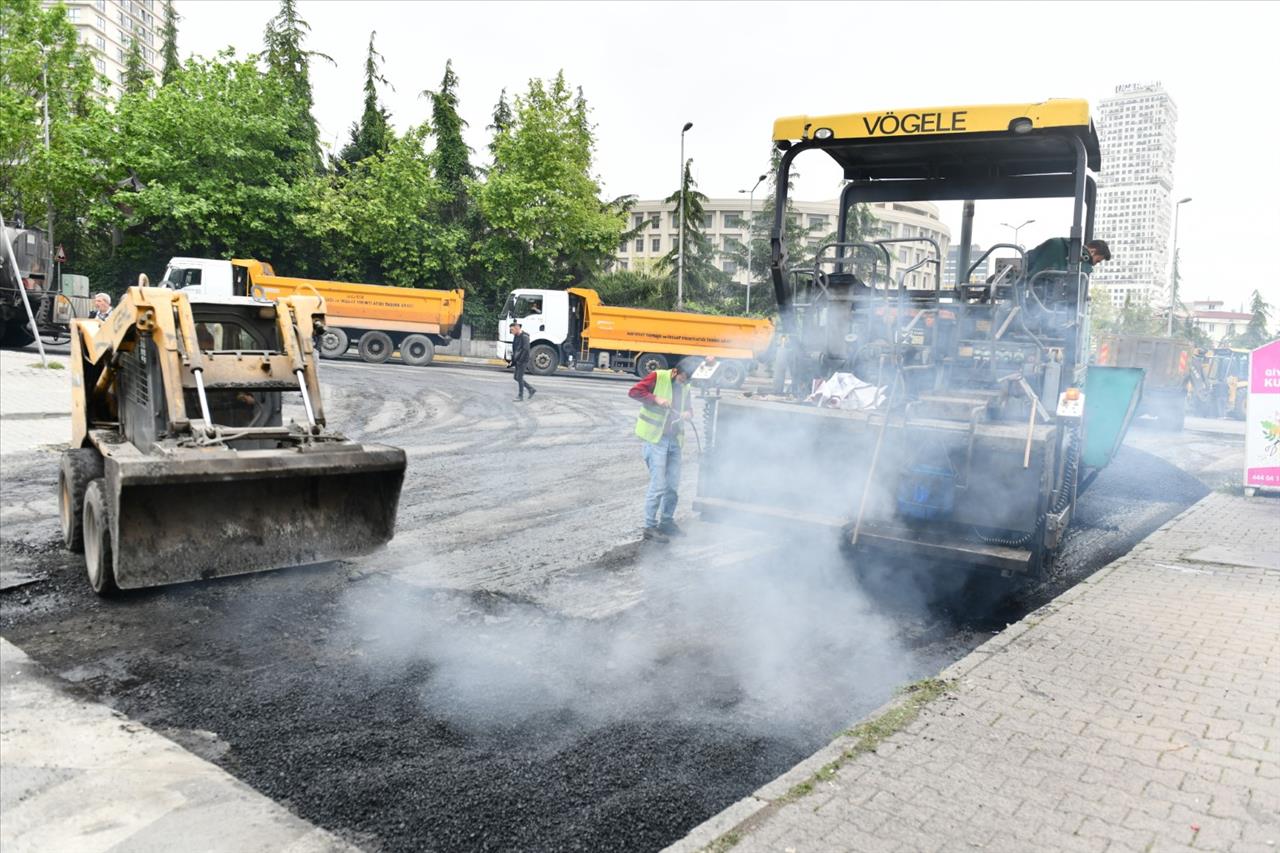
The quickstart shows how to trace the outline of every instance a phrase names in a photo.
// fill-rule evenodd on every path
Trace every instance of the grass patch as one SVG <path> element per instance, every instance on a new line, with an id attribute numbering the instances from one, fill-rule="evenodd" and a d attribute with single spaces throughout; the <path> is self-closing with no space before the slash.
<path id="1" fill-rule="evenodd" d="M 57 361 L 50 361 L 46 364 L 38 363 L 33 363 L 31 366 L 37 369 L 61 370 L 65 369 L 65 365 Z"/>
<path id="2" fill-rule="evenodd" d="M 839 757 L 818 770 L 808 779 L 794 786 L 776 802 L 783 804 L 797 800 L 813 792 L 818 783 L 832 779 L 842 765 L 863 754 L 873 751 L 890 736 L 904 728 L 916 719 L 924 707 L 946 693 L 950 685 L 944 680 L 932 678 L 922 680 L 909 685 L 899 691 L 899 695 L 905 697 L 892 708 L 877 717 L 859 724 L 841 734 L 854 740 L 851 745 L 844 749 Z"/>
<path id="3" fill-rule="evenodd" d="M 725 853 L 738 844 L 742 836 L 736 832 L 729 832 L 724 835 L 719 837 L 704 849 L 706 853 Z"/>

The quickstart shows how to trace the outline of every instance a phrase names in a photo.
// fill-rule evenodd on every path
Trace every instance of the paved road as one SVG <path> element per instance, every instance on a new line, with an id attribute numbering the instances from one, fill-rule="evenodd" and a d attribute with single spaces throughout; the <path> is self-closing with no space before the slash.
<path id="1" fill-rule="evenodd" d="M 901 683 L 934 673 L 1020 614 L 1006 610 L 975 621 L 926 596 L 871 600 L 832 554 L 812 544 L 782 542 L 753 531 L 692 525 L 693 535 L 671 550 L 642 550 L 635 541 L 644 482 L 625 377 L 561 375 L 534 379 L 539 395 L 517 405 L 511 375 L 488 368 L 434 366 L 428 369 L 327 362 L 323 368 L 329 421 L 351 435 L 405 446 L 410 460 L 396 541 L 384 553 L 358 561 L 150 591 L 114 603 L 90 594 L 78 563 L 58 547 L 54 497 L 57 454 L 44 452 L 3 458 L 0 557 L 45 579 L 3 592 L 0 632 L 64 680 L 208 758 L 302 816 L 358 844 L 380 849 L 652 849 L 664 845 L 804 757 L 844 724 L 881 703 Z M 1177 446 L 1179 463 L 1212 479 L 1225 456 L 1194 437 L 1138 436 L 1096 484 L 1059 574 L 1020 605 L 1024 609 L 1088 574 L 1207 491 L 1203 483 L 1157 455 Z M 696 466 L 689 464 L 684 489 L 690 495 Z"/>

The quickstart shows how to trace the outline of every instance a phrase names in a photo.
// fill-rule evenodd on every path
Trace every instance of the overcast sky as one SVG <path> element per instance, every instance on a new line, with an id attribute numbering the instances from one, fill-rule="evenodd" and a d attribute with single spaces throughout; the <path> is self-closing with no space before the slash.
<path id="1" fill-rule="evenodd" d="M 418 93 L 438 86 L 446 59 L 453 59 L 468 142 L 479 156 L 486 153 L 490 115 L 501 90 L 521 92 L 531 77 L 551 77 L 562 68 L 571 84 L 583 87 L 597 128 L 596 171 L 607 196 L 664 197 L 678 186 L 680 127 L 692 120 L 685 146 L 700 190 L 712 197 L 733 196 L 766 170 L 773 119 L 781 115 L 853 112 L 925 106 L 1037 101 L 1052 97 L 1083 97 L 1095 104 L 1122 83 L 1160 81 L 1175 100 L 1179 114 L 1174 198 L 1193 197 L 1182 209 L 1180 232 L 1184 298 L 1223 298 L 1234 309 L 1255 287 L 1280 304 L 1280 283 L 1272 253 L 1280 234 L 1280 113 L 1272 104 L 1279 74 L 1274 33 L 1280 31 L 1280 3 L 789 3 L 745 2 L 453 3 L 299 0 L 300 14 L 312 25 L 309 47 L 335 59 L 311 66 L 317 117 L 325 144 L 341 146 L 361 110 L 363 63 L 370 30 L 375 30 L 390 88 L 381 95 L 400 130 L 429 116 L 429 102 Z M 208 55 L 230 45 L 241 55 L 259 50 L 264 23 L 279 9 L 277 0 L 179 0 L 181 52 Z M 1011 238 L 1001 223 L 1037 219 L 1019 234 L 1024 246 L 1067 233 L 1068 220 L 1056 202 L 979 203 L 974 239 L 985 244 Z M 795 198 L 834 199 L 839 175 L 810 156 L 796 161 L 802 173 Z M 942 217 L 958 237 L 958 205 L 945 205 Z"/>

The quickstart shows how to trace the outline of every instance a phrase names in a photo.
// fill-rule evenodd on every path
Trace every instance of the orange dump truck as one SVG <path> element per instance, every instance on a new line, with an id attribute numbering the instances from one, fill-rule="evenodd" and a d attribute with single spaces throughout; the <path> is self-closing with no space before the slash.
<path id="1" fill-rule="evenodd" d="M 594 290 L 582 288 L 563 290 L 518 289 L 511 292 L 499 320 L 500 354 L 510 358 L 510 323 L 518 318 L 531 343 L 530 372 L 547 375 L 566 363 L 581 369 L 606 368 L 636 372 L 639 376 L 675 364 L 682 358 L 716 356 L 722 363 L 720 374 L 726 384 L 740 385 L 754 360 L 762 358 L 773 342 L 773 324 L 769 320 L 606 306 Z"/>
<path id="2" fill-rule="evenodd" d="M 198 258 L 171 258 L 163 279 L 175 288 L 217 296 L 249 296 L 258 293 L 272 300 L 300 293 L 315 293 L 324 298 L 326 330 L 320 341 L 321 355 L 334 359 L 355 345 L 362 359 L 371 363 L 385 363 L 397 349 L 403 362 L 417 366 L 431 363 L 436 345 L 447 345 L 459 328 L 464 304 L 463 290 L 447 291 L 293 278 L 276 275 L 270 263 L 249 259 L 217 260 Z"/>

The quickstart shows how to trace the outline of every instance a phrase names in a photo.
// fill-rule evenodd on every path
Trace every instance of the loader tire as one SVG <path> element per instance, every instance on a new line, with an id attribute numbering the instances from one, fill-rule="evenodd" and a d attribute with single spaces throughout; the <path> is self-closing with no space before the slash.
<path id="1" fill-rule="evenodd" d="M 643 378 L 647 377 L 649 373 L 668 368 L 668 362 L 665 356 L 661 354 L 649 353 L 644 353 L 636 361 L 635 372 L 638 377 Z"/>
<path id="2" fill-rule="evenodd" d="M 83 534 L 85 560 L 89 582 L 95 593 L 101 596 L 109 596 L 118 591 L 115 580 L 112 547 L 112 522 L 109 511 L 104 478 L 98 478 L 89 483 L 84 500 Z"/>
<path id="3" fill-rule="evenodd" d="M 350 343 L 348 335 L 342 328 L 327 327 L 320 337 L 319 348 L 321 357 L 332 359 L 340 356 L 346 353 Z"/>
<path id="4" fill-rule="evenodd" d="M 0 332 L 0 346 L 7 348 L 20 348 L 30 345 L 35 340 L 25 320 L 20 323 L 15 322 L 3 327 L 3 332 Z"/>
<path id="5" fill-rule="evenodd" d="M 530 348 L 529 372 L 536 375 L 550 375 L 555 373 L 560 364 L 560 355 L 556 348 L 546 344 L 536 344 Z"/>
<path id="6" fill-rule="evenodd" d="M 434 357 L 434 344 L 430 339 L 423 335 L 414 334 L 404 338 L 399 347 L 401 359 L 405 364 L 416 366 L 425 366 L 430 364 Z"/>
<path id="7" fill-rule="evenodd" d="M 364 361 L 373 364 L 381 364 L 386 362 L 391 356 L 394 350 L 394 345 L 389 335 L 380 331 L 371 331 L 365 333 L 361 338 L 358 345 L 358 352 Z"/>
<path id="8" fill-rule="evenodd" d="M 59 489 L 58 493 L 59 517 L 64 546 L 74 553 L 83 553 L 83 510 L 86 490 L 89 483 L 104 476 L 103 459 L 95 448 L 81 448 L 63 451 L 59 475 Z"/>

